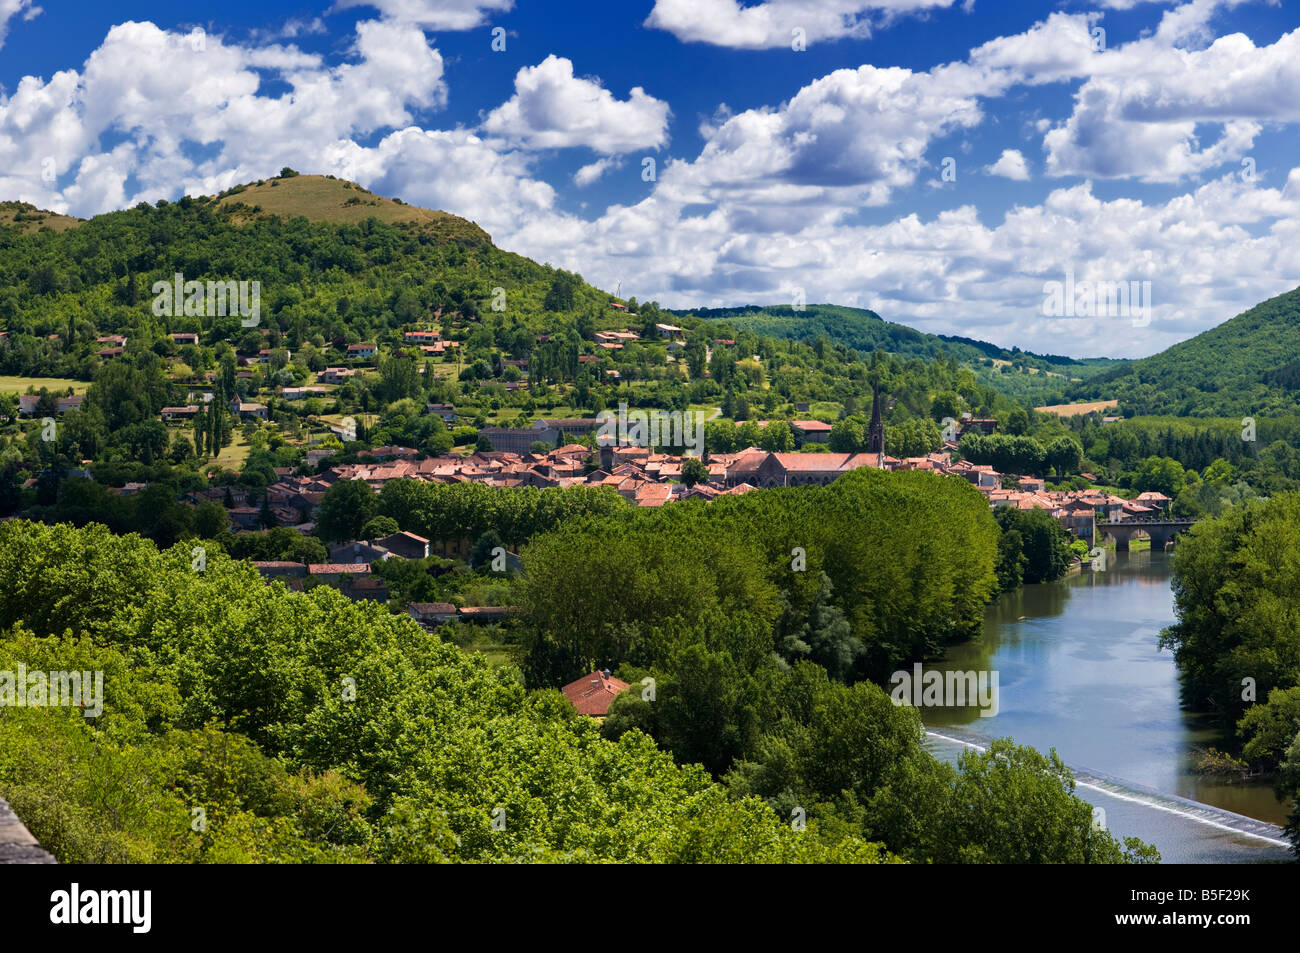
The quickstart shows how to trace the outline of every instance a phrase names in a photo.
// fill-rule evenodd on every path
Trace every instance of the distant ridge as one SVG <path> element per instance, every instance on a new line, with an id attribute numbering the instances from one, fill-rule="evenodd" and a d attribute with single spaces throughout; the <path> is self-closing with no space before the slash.
<path id="1" fill-rule="evenodd" d="M 1077 359 L 1006 348 L 966 337 L 929 334 L 898 323 L 887 321 L 871 310 L 828 304 L 809 304 L 797 311 L 790 305 L 750 305 L 725 308 L 674 309 L 671 313 L 681 316 L 692 315 L 710 321 L 725 321 L 737 329 L 774 337 L 811 341 L 823 336 L 830 342 L 864 352 L 883 350 L 903 356 L 929 359 L 949 357 L 974 367 L 980 382 L 1032 404 L 1063 403 L 1066 388 L 1073 382 L 1085 381 L 1103 372 L 1127 365 L 1128 361 L 1106 358 Z"/>
<path id="2" fill-rule="evenodd" d="M 670 313 L 681 316 L 692 315 L 707 320 L 726 320 L 759 333 L 783 337 L 815 337 L 823 334 L 835 343 L 863 349 L 882 347 L 902 353 L 915 353 L 936 356 L 941 353 L 954 353 L 964 358 L 980 356 L 992 359 L 1011 360 L 1020 358 L 1036 366 L 1059 368 L 1071 367 L 1082 368 L 1099 363 L 1111 364 L 1124 362 L 1106 358 L 1077 359 L 1066 356 L 1040 354 L 1015 347 L 1008 349 L 988 342 L 961 336 L 929 334 L 899 323 L 887 321 L 872 310 L 829 304 L 810 304 L 797 311 L 790 305 L 749 305 L 719 308 L 670 309 Z"/>
<path id="3" fill-rule="evenodd" d="M 1166 415 L 1211 417 L 1267 416 L 1300 414 L 1300 288 L 1264 301 L 1239 315 L 1159 353 L 1102 374 L 1071 390 L 1070 399 L 1118 398 L 1122 409 L 1140 415 Z"/>

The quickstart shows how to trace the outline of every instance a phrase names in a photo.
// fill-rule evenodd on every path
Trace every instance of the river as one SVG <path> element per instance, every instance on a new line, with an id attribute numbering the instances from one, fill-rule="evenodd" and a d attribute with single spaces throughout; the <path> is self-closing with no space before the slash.
<path id="1" fill-rule="evenodd" d="M 1006 737 L 1046 752 L 1052 747 L 1077 776 L 1077 795 L 1103 810 L 1106 827 L 1117 837 L 1136 836 L 1157 846 L 1165 862 L 1204 863 L 1263 862 L 1292 859 L 1279 829 L 1289 809 L 1275 798 L 1269 783 L 1229 783 L 1192 772 L 1193 746 L 1224 745 L 1203 717 L 1180 709 L 1177 671 L 1170 652 L 1157 649 L 1159 631 L 1174 621 L 1169 555 L 1161 552 L 1112 553 L 1105 572 L 1080 572 L 1053 583 L 1026 586 L 1001 598 L 987 610 L 982 636 L 949 649 L 943 661 L 925 665 L 925 670 L 988 671 L 999 674 L 997 714 L 982 718 L 977 708 L 922 708 L 930 751 L 951 762 L 964 747 L 986 746 L 988 739 Z"/>

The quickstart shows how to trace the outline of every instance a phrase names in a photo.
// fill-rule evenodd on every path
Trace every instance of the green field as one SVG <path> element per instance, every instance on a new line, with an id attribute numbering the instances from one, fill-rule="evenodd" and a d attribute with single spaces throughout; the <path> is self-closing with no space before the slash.
<path id="1" fill-rule="evenodd" d="M 42 386 L 52 391 L 64 392 L 68 387 L 73 387 L 74 393 L 84 393 L 90 386 L 88 382 L 59 378 L 7 376 L 0 375 L 0 392 L 13 392 L 22 394 L 27 393 L 29 387 L 33 388 L 38 391 Z"/>
<path id="2" fill-rule="evenodd" d="M 222 448 L 217 456 L 208 462 L 205 466 L 218 465 L 223 468 L 234 470 L 239 470 L 247 459 L 251 451 L 251 446 L 239 428 L 233 432 L 233 438 L 231 444 Z"/>

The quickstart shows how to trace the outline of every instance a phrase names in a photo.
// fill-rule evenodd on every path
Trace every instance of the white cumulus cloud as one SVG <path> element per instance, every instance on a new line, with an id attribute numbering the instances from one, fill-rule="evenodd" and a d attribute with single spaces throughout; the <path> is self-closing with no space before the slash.
<path id="1" fill-rule="evenodd" d="M 1008 149 L 1003 151 L 998 160 L 986 169 L 990 174 L 1018 181 L 1027 181 L 1031 178 L 1027 163 L 1023 155 L 1019 150 Z"/>
<path id="2" fill-rule="evenodd" d="M 430 30 L 458 31 L 471 29 L 486 23 L 491 13 L 507 12 L 513 9 L 514 0 L 336 0 L 336 8 L 370 7 L 378 11 L 384 19 L 416 25 Z"/>
<path id="3" fill-rule="evenodd" d="M 30 20 L 42 13 L 42 8 L 35 5 L 34 0 L 0 0 L 0 48 L 4 45 L 8 32 L 10 21 L 19 16 L 25 21 Z"/>
<path id="4" fill-rule="evenodd" d="M 874 27 L 899 16 L 952 6 L 957 0 L 770 0 L 743 7 L 738 0 L 657 0 L 644 26 L 666 30 L 681 40 L 742 49 L 791 48 L 797 32 L 807 43 L 870 36 Z"/>
<path id="5" fill-rule="evenodd" d="M 416 26 L 367 20 L 357 25 L 351 60 L 332 67 L 290 46 L 243 46 L 209 35 L 197 50 L 187 35 L 170 33 L 151 23 L 129 22 L 113 27 L 80 69 L 56 72 L 48 81 L 25 76 L 10 97 L 0 97 L 0 193 L 59 211 L 91 215 L 122 203 L 107 196 L 123 194 L 128 202 L 170 196 L 177 187 L 221 188 L 278 170 L 283 165 L 314 167 L 338 142 L 411 123 L 415 111 L 436 108 L 445 102 L 442 59 Z M 262 71 L 272 71 L 289 87 L 287 93 L 261 94 Z M 196 144 L 212 151 L 203 161 L 190 158 Z M 52 165 L 57 183 L 42 174 Z M 59 191 L 68 176 L 74 177 L 71 186 Z"/>
<path id="6" fill-rule="evenodd" d="M 841 69 L 810 83 L 777 108 L 752 109 L 725 117 L 713 128 L 704 149 L 695 160 L 670 162 L 661 178 L 662 186 L 684 201 L 709 202 L 721 200 L 748 205 L 761 217 L 793 215 L 802 222 L 822 209 L 836 216 L 850 213 L 860 205 L 884 205 L 897 190 L 911 185 L 926 162 L 926 150 L 935 138 L 961 128 L 975 127 L 982 118 L 978 96 L 1002 92 L 1008 81 L 997 73 L 955 64 L 920 73 L 897 67 Z"/>
<path id="7" fill-rule="evenodd" d="M 640 87 L 634 87 L 626 100 L 618 100 L 596 80 L 575 77 L 571 60 L 552 54 L 536 66 L 521 68 L 515 76 L 515 95 L 488 114 L 483 123 L 483 130 L 530 149 L 549 149 L 584 146 L 608 155 L 624 153 L 641 149 L 655 149 L 667 142 L 668 104 L 649 95 Z"/>
<path id="8" fill-rule="evenodd" d="M 1083 80 L 1074 93 L 1074 111 L 1062 122 L 1053 124 L 1044 135 L 1047 173 L 1058 176 L 1073 175 L 1101 178 L 1130 178 L 1148 182 L 1174 182 L 1199 176 L 1248 155 L 1265 123 L 1300 120 L 1300 30 L 1282 35 L 1274 43 L 1258 48 L 1245 34 L 1228 34 L 1200 47 L 1215 13 L 1245 0 L 1193 0 L 1165 12 L 1155 33 L 1126 43 L 1094 44 L 1100 15 L 1055 13 L 1023 33 L 995 39 L 972 51 L 970 63 L 985 69 L 1003 71 L 1021 83 L 1037 84 Z"/>
<path id="9" fill-rule="evenodd" d="M 573 180 L 576 186 L 583 187 L 591 184 L 599 179 L 607 172 L 622 165 L 622 160 L 612 157 L 606 157 L 580 167 L 574 175 Z"/>

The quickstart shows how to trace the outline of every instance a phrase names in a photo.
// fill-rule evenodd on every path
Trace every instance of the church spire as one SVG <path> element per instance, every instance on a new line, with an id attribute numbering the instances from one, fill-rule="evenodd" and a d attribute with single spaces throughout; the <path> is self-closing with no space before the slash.
<path id="1" fill-rule="evenodd" d="M 869 427 L 866 437 L 866 452 L 880 454 L 880 465 L 883 466 L 884 446 L 884 428 L 882 420 L 881 398 L 878 381 L 873 381 L 873 401 L 871 418 Z"/>

